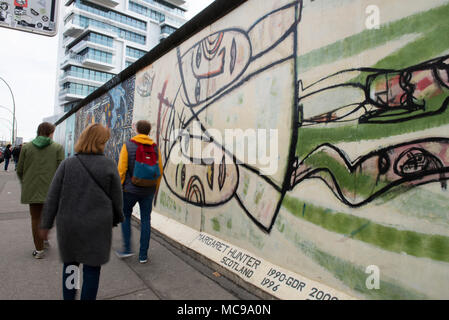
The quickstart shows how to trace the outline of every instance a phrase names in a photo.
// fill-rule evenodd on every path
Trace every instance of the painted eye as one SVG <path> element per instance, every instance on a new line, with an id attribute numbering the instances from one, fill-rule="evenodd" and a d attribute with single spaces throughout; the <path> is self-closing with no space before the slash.
<path id="1" fill-rule="evenodd" d="M 199 102 L 200 100 L 201 89 L 201 85 L 200 80 L 197 80 L 197 82 L 195 88 L 195 94 L 196 102 Z"/>
<path id="2" fill-rule="evenodd" d="M 183 190 L 185 185 L 186 171 L 186 167 L 183 163 L 181 171 L 181 187 Z"/>
<path id="3" fill-rule="evenodd" d="M 213 189 L 214 171 L 214 165 L 212 164 L 207 167 L 207 181 L 210 188 L 211 189 Z"/>
<path id="4" fill-rule="evenodd" d="M 198 45 L 196 56 L 196 67 L 199 68 L 201 64 L 202 60 L 202 58 L 201 45 Z"/>
<path id="5" fill-rule="evenodd" d="M 225 157 L 223 156 L 222 160 L 219 166 L 219 173 L 218 178 L 219 188 L 221 191 L 225 183 L 226 177 L 226 172 Z"/>
<path id="6" fill-rule="evenodd" d="M 235 37 L 232 42 L 231 51 L 230 56 L 231 54 L 230 67 L 230 73 L 232 74 L 234 70 L 236 62 L 236 59 L 237 53 Z"/>

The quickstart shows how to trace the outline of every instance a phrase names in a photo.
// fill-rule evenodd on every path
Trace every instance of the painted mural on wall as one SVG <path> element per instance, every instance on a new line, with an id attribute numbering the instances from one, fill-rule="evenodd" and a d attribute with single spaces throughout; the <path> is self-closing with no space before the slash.
<path id="1" fill-rule="evenodd" d="M 129 140 L 133 135 L 133 131 L 131 123 L 134 101 L 134 76 L 111 89 L 108 93 L 93 101 L 76 113 L 75 128 L 75 142 L 85 127 L 92 123 L 100 123 L 111 130 L 111 136 L 105 148 L 105 154 L 117 162 L 123 142 Z"/>
<path id="2" fill-rule="evenodd" d="M 184 224 L 240 246 L 272 262 L 360 298 L 377 299 L 449 298 L 449 216 L 447 182 L 449 173 L 449 44 L 441 39 L 449 27 L 444 21 L 449 11 L 449 0 L 412 1 L 304 0 L 259 1 L 250 0 L 164 56 L 77 113 L 76 136 L 90 122 L 101 122 L 112 129 L 112 137 L 107 154 L 117 160 L 121 144 L 131 136 L 133 124 L 142 119 L 152 122 L 152 136 L 160 147 L 164 165 L 164 179 L 155 201 L 157 211 Z M 267 153 L 276 151 L 277 171 L 267 174 L 261 162 L 251 163 L 220 140 L 226 129 L 277 129 L 277 148 L 268 147 Z M 206 156 L 198 158 L 185 150 L 195 144 L 215 146 L 214 156 L 222 161 L 209 163 Z M 369 290 L 365 285 L 367 266 L 377 265 L 381 272 L 380 289 Z M 376 29 L 366 29 L 366 6 L 375 4 L 379 8 L 380 24 Z M 180 162 L 173 159 L 180 157 L 189 161 Z"/>

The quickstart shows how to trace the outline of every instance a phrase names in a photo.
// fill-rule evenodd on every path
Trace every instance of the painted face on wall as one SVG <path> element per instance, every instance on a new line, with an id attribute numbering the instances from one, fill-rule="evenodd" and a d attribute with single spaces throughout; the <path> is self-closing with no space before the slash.
<path id="1" fill-rule="evenodd" d="M 183 87 L 186 99 L 185 103 L 190 106 L 195 106 L 216 95 L 225 90 L 231 84 L 242 75 L 249 63 L 251 56 L 251 45 L 248 37 L 243 31 L 235 29 L 230 29 L 217 32 L 201 40 L 181 56 L 178 51 L 181 79 L 189 79 L 189 81 L 183 81 Z"/>
<path id="2" fill-rule="evenodd" d="M 218 140 L 211 129 L 216 129 L 216 134 L 223 134 L 227 127 L 245 128 L 254 123 L 255 128 L 278 128 L 282 122 L 282 136 L 287 143 L 283 143 L 279 152 L 288 158 L 290 150 L 291 129 L 296 127 L 295 119 L 289 115 L 298 112 L 294 103 L 294 92 L 290 90 L 285 94 L 285 89 L 294 86 L 295 55 L 296 29 L 300 19 L 301 2 L 293 2 L 281 8 L 265 14 L 246 29 L 229 28 L 216 31 L 198 41 L 186 49 L 181 46 L 176 49 L 180 82 L 180 87 L 177 96 L 165 96 L 165 88 L 170 85 L 168 80 L 165 81 L 160 96 L 157 124 L 158 140 L 164 162 L 164 180 L 170 191 L 183 201 L 200 206 L 218 206 L 234 198 L 247 214 L 264 228 L 269 229 L 279 208 L 288 160 L 283 164 L 276 177 L 259 177 L 259 164 L 248 164 L 243 159 L 237 164 L 233 150 L 225 150 L 222 144 L 218 143 L 221 159 L 226 159 L 225 163 L 216 162 L 212 165 L 206 164 L 203 157 L 198 162 L 179 166 L 179 155 L 173 149 L 195 140 L 199 143 L 207 143 L 208 139 Z M 187 139 L 183 136 L 171 137 L 172 132 L 178 129 L 190 130 L 193 122 L 201 123 L 200 134 L 192 135 Z M 244 171 L 250 181 L 239 191 L 240 177 Z M 232 116 L 232 123 L 225 123 L 222 118 L 224 113 Z M 275 88 L 260 93 L 259 88 L 267 88 L 267 83 Z M 267 107 L 271 111 L 267 114 L 258 112 Z M 142 72 L 141 77 L 143 79 L 150 68 Z M 264 191 L 266 201 L 259 201 Z M 182 157 L 189 158 L 189 154 L 182 154 Z M 262 216 L 257 213 L 263 212 Z"/>

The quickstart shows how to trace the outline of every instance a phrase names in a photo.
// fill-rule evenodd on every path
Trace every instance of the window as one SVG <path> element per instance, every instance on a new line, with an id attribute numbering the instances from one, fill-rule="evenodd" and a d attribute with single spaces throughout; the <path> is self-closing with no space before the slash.
<path id="1" fill-rule="evenodd" d="M 106 8 L 101 7 L 89 2 L 81 0 L 77 0 L 76 5 L 79 9 L 113 20 L 119 22 L 138 28 L 142 30 L 146 30 L 146 22 L 111 10 Z"/>
<path id="2" fill-rule="evenodd" d="M 80 96 L 86 96 L 94 91 L 99 87 L 80 84 L 71 82 L 67 82 L 63 84 L 63 89 L 68 91 L 67 92 L 67 93 L 74 94 Z"/>
<path id="3" fill-rule="evenodd" d="M 129 1 L 129 10 L 133 11 L 135 12 L 149 17 L 160 22 L 161 20 L 162 22 L 164 18 L 165 20 L 165 15 L 161 13 L 141 5 L 131 1 Z"/>
<path id="4" fill-rule="evenodd" d="M 97 28 L 107 30 L 117 34 L 120 38 L 125 39 L 141 44 L 145 45 L 146 40 L 146 36 L 141 35 L 134 32 L 123 29 L 100 21 L 82 16 L 76 15 L 73 22 L 86 29 L 89 25 L 97 27 Z"/>
<path id="5" fill-rule="evenodd" d="M 127 46 L 126 49 L 126 54 L 127 56 L 139 59 L 140 58 L 147 53 L 145 51 L 130 47 Z"/>
<path id="6" fill-rule="evenodd" d="M 80 52 L 79 55 L 84 56 L 84 58 L 98 61 L 110 64 L 112 64 L 112 54 L 107 52 L 102 51 L 97 49 L 90 48 L 86 48 Z"/>
<path id="7" fill-rule="evenodd" d="M 167 34 L 171 34 L 177 30 L 177 29 L 167 25 L 166 25 L 161 28 L 161 32 L 162 34 L 166 33 Z"/>

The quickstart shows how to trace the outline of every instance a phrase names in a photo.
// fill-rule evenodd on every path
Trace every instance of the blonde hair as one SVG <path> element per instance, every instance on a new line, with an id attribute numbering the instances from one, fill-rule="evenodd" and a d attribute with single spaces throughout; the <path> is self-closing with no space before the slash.
<path id="1" fill-rule="evenodd" d="M 74 148 L 76 153 L 95 153 L 93 154 L 103 153 L 106 144 L 110 137 L 110 130 L 100 124 L 91 124 L 82 132 Z"/>

